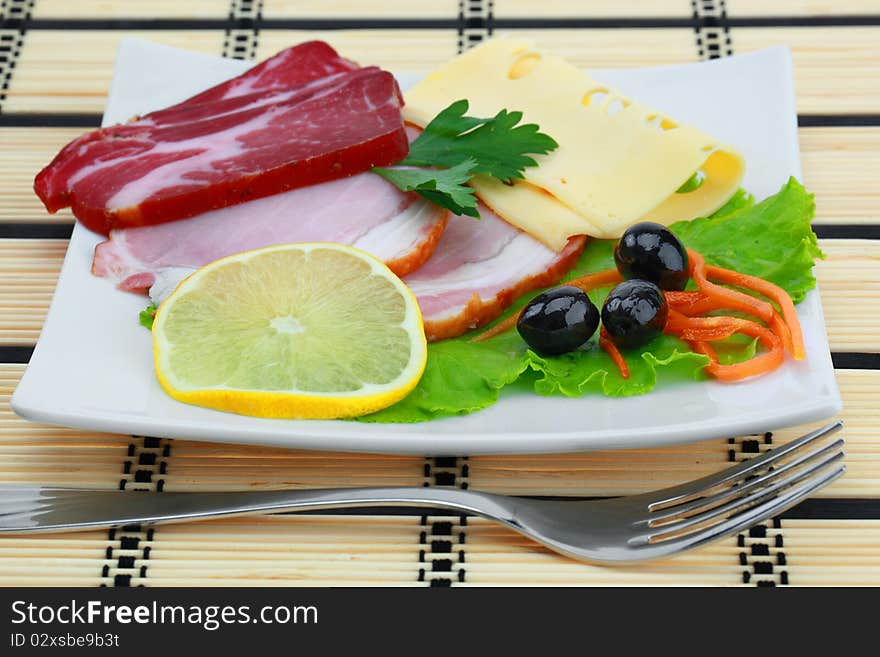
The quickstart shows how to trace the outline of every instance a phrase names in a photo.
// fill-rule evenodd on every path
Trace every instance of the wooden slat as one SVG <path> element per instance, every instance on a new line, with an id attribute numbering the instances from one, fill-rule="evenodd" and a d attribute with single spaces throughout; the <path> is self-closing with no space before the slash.
<path id="1" fill-rule="evenodd" d="M 262 519 L 235 519 L 225 521 L 163 527 L 150 556 L 147 586 L 242 586 L 417 585 L 418 568 L 418 537 L 422 529 L 417 518 L 385 516 L 349 516 L 344 518 L 328 516 L 276 516 Z"/>
<path id="2" fill-rule="evenodd" d="M 31 13 L 34 19 L 122 19 L 155 18 L 159 17 L 169 19 L 224 19 L 228 17 L 230 3 L 216 0 L 187 0 L 183 2 L 176 0 L 150 0 L 150 2 L 132 2 L 128 0 L 78 0 L 74 3 L 69 0 L 37 0 Z"/>
<path id="3" fill-rule="evenodd" d="M 257 59 L 263 59 L 289 46 L 310 39 L 326 40 L 344 56 L 363 64 L 375 65 L 396 71 L 429 71 L 457 54 L 457 32 L 452 29 L 421 29 L 417 30 L 336 30 L 321 31 L 277 30 L 260 32 Z"/>
<path id="4" fill-rule="evenodd" d="M 822 290 L 822 299 L 829 338 L 833 351 L 880 352 L 880 336 L 876 330 L 880 322 L 880 311 L 871 310 L 880 296 L 880 244 L 875 240 L 822 240 L 820 245 L 827 255 L 827 260 L 817 262 L 816 275 Z"/>
<path id="5" fill-rule="evenodd" d="M 595 18 L 672 18 L 689 19 L 692 13 L 690 2 L 677 2 L 665 3 L 654 0 L 632 0 L 623 5 L 617 0 L 592 0 L 585 2 L 578 0 L 556 0 L 539 5 L 533 0 L 493 0 L 493 14 L 496 19 Z"/>
<path id="6" fill-rule="evenodd" d="M 65 112 L 102 113 L 112 74 L 118 42 L 125 37 L 134 37 L 152 40 L 167 45 L 217 55 L 222 52 L 224 32 L 219 30 L 185 31 L 161 31 L 29 30 L 26 35 L 23 47 L 10 83 L 3 109 L 5 113 L 22 112 Z"/>
<path id="7" fill-rule="evenodd" d="M 33 190 L 34 178 L 37 173 L 50 162 L 57 152 L 67 143 L 85 131 L 78 128 L 0 128 L 0 222 L 41 222 L 45 221 L 69 223 L 73 220 L 72 214 L 66 209 L 53 215 L 49 215 Z"/>
<path id="8" fill-rule="evenodd" d="M 847 0 L 842 2 L 838 0 L 777 0 L 770 2 L 763 0 L 726 0 L 727 15 L 733 19 L 747 17 L 842 16 L 865 15 L 880 15 L 880 8 L 875 0 Z"/>
<path id="9" fill-rule="evenodd" d="M 385 0 L 381 3 L 367 5 L 361 0 L 333 0 L 316 3 L 312 0 L 263 0 L 262 17 L 267 20 L 282 19 L 320 19 L 325 20 L 358 18 L 381 19 L 454 19 L 458 17 L 460 3 L 456 0 L 436 0 L 429 2 L 413 2 L 409 0 Z"/>
<path id="10" fill-rule="evenodd" d="M 816 220 L 821 223 L 840 224 L 880 224 L 880 188 L 875 182 L 880 179 L 880 128 L 801 128 L 799 132 L 804 178 L 807 188 L 815 194 L 817 211 Z"/>
<path id="11" fill-rule="evenodd" d="M 814 27 L 758 28 L 734 28 L 731 33 L 735 52 L 743 52 L 776 45 L 787 45 L 792 49 L 798 112 L 803 113 L 837 114 L 877 112 L 880 107 L 880 71 L 876 64 L 880 56 L 880 26 L 874 27 L 849 27 L 819 28 Z"/>
<path id="12" fill-rule="evenodd" d="M 4 586 L 32 587 L 37 586 L 85 586 L 94 587 L 103 584 L 112 584 L 112 579 L 102 579 L 101 574 L 108 542 L 107 531 L 92 531 L 79 533 L 36 536 L 0 536 L 0 582 Z"/>
<path id="13" fill-rule="evenodd" d="M 876 295 L 880 285 L 880 243 L 874 240 L 822 240 L 821 245 L 829 257 L 817 265 L 817 276 L 822 287 L 827 329 L 832 350 L 880 352 L 880 335 L 871 328 L 880 324 L 880 305 L 864 303 L 865 295 Z M 20 345 L 35 344 L 44 320 L 62 261 L 66 244 L 65 240 L 0 239 L 0 306 L 7 309 L 8 313 L 0 315 L 0 344 Z M 853 279 L 859 281 L 858 287 L 852 284 Z"/>

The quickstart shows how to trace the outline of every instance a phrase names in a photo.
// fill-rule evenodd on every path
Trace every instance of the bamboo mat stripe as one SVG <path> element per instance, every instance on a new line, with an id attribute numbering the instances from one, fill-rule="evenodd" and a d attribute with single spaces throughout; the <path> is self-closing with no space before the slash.
<path id="1" fill-rule="evenodd" d="M 0 582 L 45 585 L 179 585 L 404 584 L 436 586 L 542 584 L 770 585 L 880 582 L 880 451 L 877 400 L 880 396 L 880 345 L 871 327 L 880 321 L 865 300 L 879 290 L 876 194 L 880 86 L 876 84 L 880 7 L 860 0 L 838 3 L 826 12 L 807 0 L 779 2 L 700 0 L 669 3 L 635 0 L 625 7 L 611 0 L 554 2 L 539 7 L 525 0 L 468 0 L 425 3 L 391 0 L 366 21 L 356 0 L 313 3 L 297 0 L 169 1 L 133 3 L 116 0 L 7 0 L 0 16 L 0 44 L 7 52 L 0 70 L 0 228 L 0 294 L 0 354 L 0 479 L 133 490 L 217 490 L 352 485 L 414 485 L 471 487 L 518 494 L 574 497 L 625 494 L 681 481 L 751 457 L 795 437 L 809 427 L 652 450 L 538 456 L 394 457 L 308 452 L 90 433 L 26 423 L 9 410 L 8 399 L 30 354 L 50 298 L 72 220 L 69 214 L 47 218 L 31 195 L 29 175 L 74 134 L 99 122 L 117 41 L 130 34 L 241 59 L 262 58 L 298 39 L 325 38 L 349 56 L 400 70 L 425 70 L 493 33 L 513 32 L 552 47 L 584 67 L 627 66 L 710 59 L 785 41 L 793 48 L 806 185 L 817 192 L 817 227 L 830 258 L 817 268 L 845 407 L 848 474 L 818 496 L 777 519 L 682 558 L 643 567 L 601 569 L 567 561 L 498 526 L 475 518 L 398 510 L 401 514 L 279 516 L 148 529 L 140 527 L 40 539 L 0 540 Z"/>

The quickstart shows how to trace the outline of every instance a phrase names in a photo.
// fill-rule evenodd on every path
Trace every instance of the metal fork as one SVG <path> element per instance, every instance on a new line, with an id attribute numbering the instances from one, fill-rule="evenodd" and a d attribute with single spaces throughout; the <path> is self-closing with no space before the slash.
<path id="1" fill-rule="evenodd" d="M 601 563 L 629 562 L 672 555 L 739 531 L 782 512 L 843 474 L 843 439 L 819 448 L 817 440 L 840 429 L 843 423 L 836 422 L 719 473 L 659 491 L 623 497 L 584 501 L 540 500 L 484 493 L 470 490 L 413 487 L 336 489 L 289 491 L 165 493 L 73 490 L 36 487 L 0 487 L 0 532 L 60 531 L 81 530 L 140 523 L 155 524 L 259 513 L 383 506 L 430 507 L 472 514 L 495 520 L 561 553 L 580 559 Z"/>

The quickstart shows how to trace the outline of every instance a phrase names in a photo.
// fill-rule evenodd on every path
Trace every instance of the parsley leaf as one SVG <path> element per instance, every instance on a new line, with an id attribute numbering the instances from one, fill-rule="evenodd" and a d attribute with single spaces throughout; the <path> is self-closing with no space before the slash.
<path id="1" fill-rule="evenodd" d="M 151 330 L 157 309 L 155 305 L 151 304 L 145 309 L 139 313 L 139 322 L 141 326 Z"/>
<path id="2" fill-rule="evenodd" d="M 438 205 L 454 212 L 479 218 L 475 197 L 472 189 L 466 186 L 474 175 L 481 174 L 494 177 L 504 182 L 524 177 L 523 170 L 538 164 L 529 154 L 546 154 L 559 146 L 550 136 L 540 133 L 536 124 L 516 125 L 522 120 L 522 112 L 502 110 L 493 118 L 480 118 L 464 116 L 470 104 L 465 100 L 458 100 L 440 112 L 411 144 L 408 156 L 397 165 L 408 168 L 373 168 L 372 171 L 383 177 L 403 191 L 413 191 Z"/>
<path id="3" fill-rule="evenodd" d="M 374 168 L 373 171 L 404 191 L 414 191 L 438 205 L 448 209 L 458 215 L 468 215 L 479 219 L 474 190 L 466 185 L 472 176 L 475 163 L 473 159 L 467 159 L 448 169 L 404 168 Z"/>
<path id="4" fill-rule="evenodd" d="M 483 119 L 465 116 L 469 104 L 467 100 L 459 100 L 440 112 L 425 128 L 418 138 L 411 144 L 409 155 L 399 164 L 417 166 L 435 166 L 452 167 L 467 159 L 475 160 L 473 174 L 486 174 L 507 183 L 514 178 L 523 178 L 523 169 L 537 165 L 537 161 L 525 154 L 547 154 L 558 147 L 557 142 L 547 135 L 539 132 L 539 127 L 535 124 L 516 125 L 522 120 L 522 112 L 503 109 L 492 119 Z"/>

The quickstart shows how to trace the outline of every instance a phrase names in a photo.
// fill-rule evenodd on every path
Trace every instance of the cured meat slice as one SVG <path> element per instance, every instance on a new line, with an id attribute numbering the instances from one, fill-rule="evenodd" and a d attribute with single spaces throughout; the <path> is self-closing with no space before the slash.
<path id="1" fill-rule="evenodd" d="M 217 85 L 190 98 L 180 104 L 190 104 L 220 100 L 264 90 L 286 88 L 299 85 L 331 75 L 357 69 L 358 65 L 339 56 L 335 50 L 324 41 L 308 41 L 286 49 L 250 69 L 237 77 Z"/>
<path id="2" fill-rule="evenodd" d="M 366 171 L 371 167 L 392 164 L 405 157 L 409 146 L 400 113 L 403 98 L 392 75 L 373 66 L 340 72 L 285 88 L 272 88 L 200 102 L 187 102 L 146 115 L 136 121 L 91 132 L 68 144 L 36 178 L 35 190 L 50 212 L 70 205 L 76 217 L 92 230 L 106 234 L 113 229 L 173 221 L 253 199 Z M 272 85 L 272 70 L 262 70 L 257 79 Z M 229 87 L 224 94 L 244 90 L 240 78 L 237 86 Z"/>
<path id="3" fill-rule="evenodd" d="M 156 297 L 163 297 L 162 291 L 171 291 L 182 278 L 201 266 L 225 256 L 271 245 L 298 242 L 323 241 L 348 244 L 361 248 L 382 260 L 399 276 L 413 272 L 430 257 L 446 225 L 448 212 L 414 194 L 403 193 L 379 176 L 368 172 L 350 177 L 259 199 L 213 211 L 178 222 L 112 231 L 109 239 L 96 247 L 92 270 L 94 274 L 113 280 L 122 289 L 142 292 L 157 284 Z"/>
<path id="4" fill-rule="evenodd" d="M 573 267 L 586 243 L 586 236 L 572 236 L 560 252 L 553 251 L 527 234 L 509 224 L 480 203 L 480 220 L 452 216 L 431 258 L 418 270 L 403 279 L 417 298 L 423 317 L 426 335 L 429 341 L 451 338 L 480 327 L 495 319 L 518 297 L 530 291 L 556 283 Z"/>

